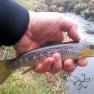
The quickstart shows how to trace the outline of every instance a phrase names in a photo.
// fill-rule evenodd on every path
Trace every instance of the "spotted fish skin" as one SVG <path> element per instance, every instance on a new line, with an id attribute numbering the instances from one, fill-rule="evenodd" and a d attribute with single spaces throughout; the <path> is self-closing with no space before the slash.
<path id="1" fill-rule="evenodd" d="M 1 60 L 0 63 L 0 84 L 4 82 L 7 77 L 14 72 L 17 68 L 22 67 L 26 67 L 27 65 L 30 69 L 29 70 L 30 70 L 36 66 L 40 63 L 46 58 L 51 56 L 55 53 L 57 53 L 57 52 L 61 54 L 62 60 L 63 61 L 65 59 L 70 58 L 75 60 L 82 57 L 90 57 L 94 56 L 94 45 L 91 43 L 86 43 L 86 41 L 84 42 L 71 42 L 55 44 L 50 46 L 43 47 L 31 50 L 23 54 L 16 58 L 9 60 Z M 27 70 L 24 72 L 25 74 L 28 70 Z"/>
<path id="2" fill-rule="evenodd" d="M 65 43 L 61 43 L 48 46 L 45 46 L 41 48 L 34 49 L 30 51 L 25 53 L 15 60 L 12 64 L 14 64 L 16 66 L 23 66 L 21 67 L 25 66 L 29 66 L 34 67 L 38 64 L 40 63 L 46 58 L 51 56 L 55 53 L 60 53 L 62 58 L 62 62 L 64 59 L 70 58 L 76 60 L 78 58 L 86 57 L 90 57 L 94 56 L 94 52 L 93 54 L 94 49 L 94 45 L 86 43 L 78 42 L 63 42 Z"/>

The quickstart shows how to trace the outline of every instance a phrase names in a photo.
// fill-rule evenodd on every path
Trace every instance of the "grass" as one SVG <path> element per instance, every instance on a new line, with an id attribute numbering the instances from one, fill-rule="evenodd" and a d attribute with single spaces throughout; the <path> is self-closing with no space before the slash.
<path id="1" fill-rule="evenodd" d="M 17 2 L 29 10 L 33 10 L 38 9 L 39 2 L 37 1 L 39 0 L 16 0 Z"/>
<path id="2" fill-rule="evenodd" d="M 0 88 L 0 94 L 49 94 L 49 88 L 46 88 L 46 87 L 41 80 L 40 82 L 39 79 L 35 80 L 33 78 L 30 73 L 29 73 L 22 75 L 21 75 L 19 71 L 14 73 L 12 73 L 14 74 L 10 76 L 3 84 Z"/>
<path id="3" fill-rule="evenodd" d="M 47 80 L 47 76 L 46 78 L 47 74 L 43 75 L 45 74 L 39 75 L 41 74 L 37 74 L 33 72 L 29 72 L 25 74 L 22 75 L 21 73 L 23 72 L 18 70 L 12 74 L 1 86 L 0 84 L 0 94 L 64 94 L 63 91 L 58 89 L 60 87 L 57 87 L 57 84 L 55 81 L 57 80 L 53 79 L 52 80 L 52 82 L 54 83 L 47 83 L 51 81 L 51 79 L 48 78 Z M 51 76 L 53 75 L 49 74 L 47 75 Z M 52 78 L 55 78 L 53 77 L 55 76 L 51 77 Z M 55 84 L 56 86 L 54 86 Z"/>
<path id="4" fill-rule="evenodd" d="M 29 72 L 25 74 L 22 74 L 23 70 L 24 72 L 24 67 L 23 69 L 21 68 L 17 70 L 10 76 L 8 78 L 4 83 L 0 85 L 0 94 L 65 94 L 64 91 L 63 82 L 62 77 L 59 76 L 59 74 L 53 75 L 49 73 L 42 74 L 38 74 L 32 71 Z M 1 53 L 0 57 L 1 57 L 0 59 L 8 58 L 12 57 L 11 58 L 15 57 L 15 50 L 14 52 L 13 48 L 9 47 L 1 47 L 0 50 L 0 55 Z"/>

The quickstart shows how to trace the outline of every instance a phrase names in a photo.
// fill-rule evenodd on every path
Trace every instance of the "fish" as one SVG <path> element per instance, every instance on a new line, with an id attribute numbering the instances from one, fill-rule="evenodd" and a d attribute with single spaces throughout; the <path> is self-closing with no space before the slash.
<path id="1" fill-rule="evenodd" d="M 77 15 L 71 13 L 69 14 L 68 12 L 69 17 L 74 17 L 74 22 L 75 21 L 76 21 L 75 19 L 80 19 L 78 20 L 82 19 L 81 20 L 83 19 L 83 23 L 79 21 L 78 22 L 78 30 L 81 30 L 78 32 L 82 32 L 85 36 L 86 34 L 86 38 L 82 39 L 79 41 L 78 42 L 76 41 L 59 42 L 54 42 L 47 45 L 43 46 L 42 47 L 30 50 L 29 51 L 19 55 L 19 56 L 16 57 L 12 59 L 8 59 L 0 60 L 0 84 L 2 84 L 9 76 L 10 75 L 17 69 L 21 67 L 29 67 L 29 69 L 33 69 L 35 67 L 40 63 L 42 63 L 44 59 L 51 56 L 55 53 L 59 53 L 61 54 L 61 58 L 63 62 L 66 59 L 70 58 L 74 60 L 78 60 L 76 59 L 81 58 L 94 57 L 94 41 L 90 41 L 93 40 L 94 40 L 94 37 L 92 35 L 94 32 L 93 33 L 93 27 L 94 25 L 93 22 L 87 21 L 83 18 Z M 92 29 L 88 28 L 88 26 L 89 24 L 92 28 Z M 91 35 L 91 36 L 92 37 L 87 37 L 87 35 Z M 64 15 L 66 15 L 65 13 Z M 92 23 L 93 25 L 91 25 Z M 89 23 L 86 23 L 87 22 Z"/>
<path id="2" fill-rule="evenodd" d="M 5 60 L 1 60 L 0 63 L 0 83 L 1 83 L 11 74 L 18 68 L 23 67 L 30 67 L 30 69 L 34 68 L 35 67 L 40 63 L 46 58 L 51 56 L 52 54 L 56 53 L 60 53 L 61 55 L 62 61 L 66 59 L 71 58 L 74 60 L 78 59 L 79 58 L 94 57 L 94 45 L 86 43 L 75 42 L 73 41 L 74 42 L 70 41 L 72 42 L 67 42 L 52 44 L 51 46 L 51 44 L 48 46 L 46 46 L 39 48 L 31 50 L 23 54 L 16 58 L 8 60 L 7 59 Z"/>

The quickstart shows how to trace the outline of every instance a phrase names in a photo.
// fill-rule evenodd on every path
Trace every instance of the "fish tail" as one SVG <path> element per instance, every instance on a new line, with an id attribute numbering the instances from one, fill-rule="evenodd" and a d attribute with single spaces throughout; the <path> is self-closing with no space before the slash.
<path id="1" fill-rule="evenodd" d="M 14 68 L 10 68 L 11 63 L 10 62 L 9 60 L 0 60 L 0 84 L 1 84 L 7 79 L 9 75 L 11 75 L 14 70 L 12 69 Z"/>

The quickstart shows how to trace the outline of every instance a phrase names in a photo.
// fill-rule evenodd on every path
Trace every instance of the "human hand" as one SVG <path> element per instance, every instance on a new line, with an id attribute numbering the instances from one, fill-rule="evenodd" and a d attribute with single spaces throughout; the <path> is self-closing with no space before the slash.
<path id="1" fill-rule="evenodd" d="M 30 16 L 30 20 L 27 31 L 26 32 L 20 40 L 19 42 L 14 45 L 15 50 L 19 53 L 22 53 L 32 49 L 40 47 L 45 44 L 49 42 L 59 41 L 60 42 L 64 40 L 64 34 L 65 30 L 67 32 L 69 37 L 74 40 L 79 41 L 80 39 L 79 35 L 77 31 L 77 26 L 74 21 L 65 16 L 60 13 L 41 12 L 37 13 L 39 12 L 29 12 Z M 61 61 L 61 55 L 59 53 L 55 53 L 50 57 L 46 58 L 43 62 L 34 68 L 35 71 L 41 73 L 48 72 L 55 73 L 59 71 L 63 68 L 64 71 L 68 72 L 72 72 L 75 68 L 75 65 L 85 66 L 86 64 L 86 59 L 79 59 L 76 61 L 71 60 L 73 59 L 66 59 L 65 61 Z M 63 67 L 62 66 L 63 64 Z"/>

